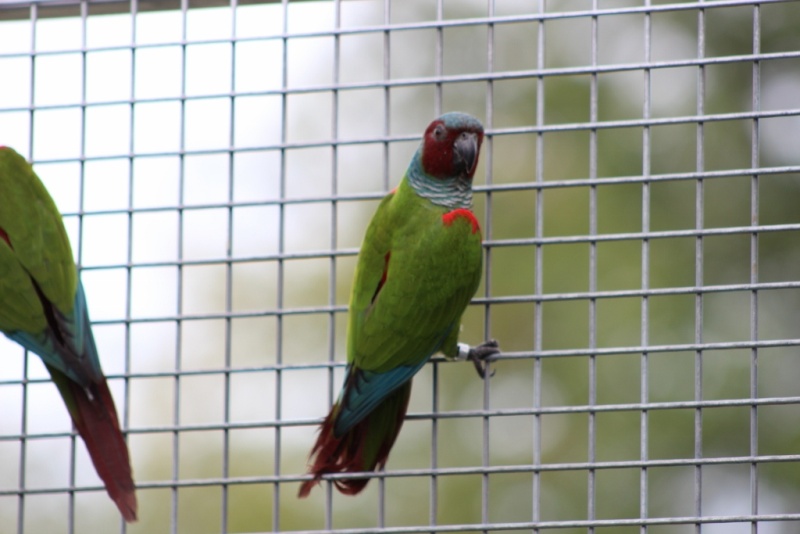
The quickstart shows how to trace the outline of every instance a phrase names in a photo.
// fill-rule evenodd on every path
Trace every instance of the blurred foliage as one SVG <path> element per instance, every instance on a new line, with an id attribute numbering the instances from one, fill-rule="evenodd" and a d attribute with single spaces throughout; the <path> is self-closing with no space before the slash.
<path id="1" fill-rule="evenodd" d="M 232 270 L 232 308 L 254 316 L 233 320 L 228 341 L 224 321 L 211 318 L 165 327 L 146 348 L 150 358 L 136 372 L 181 369 L 259 368 L 255 372 L 132 380 L 131 428 L 194 424 L 194 431 L 133 434 L 130 439 L 138 482 L 160 486 L 139 491 L 141 518 L 128 532 L 164 532 L 177 508 L 177 532 L 219 532 L 225 503 L 229 532 L 416 525 L 530 521 L 533 516 L 533 450 L 539 446 L 543 465 L 607 461 L 694 458 L 696 442 L 706 458 L 750 455 L 751 407 L 687 408 L 569 413 L 572 406 L 696 400 L 698 382 L 703 400 L 749 398 L 754 380 L 760 397 L 796 396 L 799 373 L 794 346 L 758 350 L 758 377 L 752 375 L 753 354 L 747 349 L 626 353 L 624 347 L 750 340 L 752 295 L 745 291 L 659 296 L 597 299 L 595 347 L 621 347 L 619 355 L 503 359 L 494 365 L 497 374 L 484 385 L 469 365 L 438 363 L 425 367 L 415 380 L 410 414 L 483 409 L 531 410 L 537 397 L 549 411 L 537 419 L 529 415 L 408 420 L 389 460 L 388 469 L 425 469 L 431 467 L 522 466 L 504 474 L 396 477 L 373 481 L 359 498 L 344 498 L 324 484 L 305 501 L 296 500 L 297 483 L 263 483 L 251 477 L 302 475 L 317 423 L 338 391 L 342 369 L 259 370 L 271 364 L 307 364 L 344 359 L 346 314 L 321 312 L 277 316 L 257 312 L 347 305 L 355 251 L 377 201 L 301 202 L 248 215 L 242 208 L 239 232 L 265 233 L 261 241 L 234 244 L 234 258 L 276 253 L 279 240 L 286 252 L 351 251 L 335 258 L 287 259 L 236 263 Z M 798 165 L 800 123 L 796 116 L 695 122 L 693 116 L 752 112 L 755 71 L 762 110 L 798 109 L 798 59 L 784 58 L 754 63 L 746 60 L 695 67 L 668 66 L 597 74 L 571 74 L 451 84 L 289 96 L 289 138 L 299 143 L 330 139 L 332 103 L 339 104 L 338 136 L 347 141 L 383 135 L 384 96 L 389 96 L 390 135 L 417 135 L 437 111 L 460 109 L 492 121 L 475 184 L 532 184 L 540 167 L 552 187 L 476 194 L 475 206 L 488 241 L 533 238 L 538 228 L 544 237 L 628 233 L 800 222 L 796 206 L 800 177 L 792 173 L 663 180 L 586 187 L 569 181 L 609 178 Z M 494 336 L 510 354 L 535 350 L 588 349 L 592 340 L 588 299 L 548 300 L 539 304 L 542 332 L 536 332 L 536 245 L 512 244 L 487 250 L 489 267 L 477 297 L 530 296 L 529 301 L 469 307 L 461 339 L 473 344 Z M 703 238 L 679 237 L 597 242 L 595 289 L 605 291 L 749 283 L 751 274 L 751 235 L 744 233 Z M 591 478 L 597 519 L 639 518 L 641 484 L 648 484 L 648 517 L 693 516 L 696 469 L 689 464 L 674 467 L 545 470 L 538 479 L 540 520 L 586 520 Z M 704 56 L 718 58 L 753 53 L 753 6 L 653 13 L 650 58 L 645 58 L 645 14 L 598 17 L 598 65 L 633 64 L 697 58 L 699 20 L 705 25 Z M 493 72 L 536 69 L 540 24 L 521 22 L 443 29 L 444 62 L 438 67 L 436 30 L 395 31 L 389 35 L 391 78 L 485 73 L 491 38 Z M 285 186 L 288 198 L 384 192 L 398 181 L 417 142 L 342 145 L 334 158 L 330 148 L 287 150 Z M 590 290 L 590 243 L 542 245 L 543 295 L 576 293 Z M 750 464 L 703 466 L 703 515 L 750 514 Z M 592 18 L 549 19 L 544 25 L 545 68 L 552 69 L 591 65 Z M 798 513 L 800 466 L 788 462 L 758 464 L 760 513 Z M 383 81 L 383 35 L 355 34 L 341 36 L 341 82 Z M 796 454 L 800 447 L 797 405 L 759 406 L 757 454 Z M 758 281 L 797 281 L 800 258 L 794 232 L 774 232 L 758 235 Z M 800 292 L 788 289 L 758 292 L 758 339 L 795 339 Z M 800 51 L 800 2 L 760 5 L 761 52 Z M 193 280 L 185 269 L 184 313 L 224 311 L 226 270 L 199 272 Z M 328 41 L 314 49 L 321 57 L 312 65 L 289 64 L 290 79 L 300 87 L 331 84 Z M 99 492 L 76 496 L 103 513 L 77 512 L 79 531 L 108 532 L 115 512 Z M 383 24 L 383 1 L 341 2 L 343 27 Z M 392 3 L 392 23 L 435 20 L 437 2 L 417 0 Z M 594 130 L 569 126 L 592 121 L 592 88 L 596 88 L 596 121 L 637 121 L 644 117 L 689 119 L 647 128 L 627 124 Z M 445 20 L 486 16 L 485 1 L 443 2 Z M 280 164 L 272 152 L 258 161 L 262 185 L 266 174 L 270 199 L 278 196 Z M 48 517 L 28 517 L 39 496 L 26 500 L 26 531 L 60 532 Z M 219 254 L 205 233 L 184 243 L 189 257 Z M 313 9 L 333 17 L 333 3 L 312 1 L 292 8 L 290 25 Z M 496 4 L 498 16 L 535 11 L 534 1 L 504 1 Z M 542 95 L 544 126 L 566 126 L 540 135 L 512 130 L 535 125 Z M 703 532 L 744 532 L 748 525 L 704 525 Z M 0 513 L 15 517 L 17 500 L 2 498 Z M 550 9 L 585 9 L 583 2 L 558 2 Z M 775 523 L 768 532 L 793 532 L 797 525 Z M 225 433 L 212 427 L 227 418 L 237 426 Z M 274 426 L 282 419 L 308 421 L 306 426 Z M 242 484 L 220 486 L 222 476 L 241 477 Z M 191 482 L 173 494 L 168 485 L 175 479 Z M 695 272 L 698 246 L 702 253 L 702 273 Z M 330 498 L 333 524 L 325 523 Z M 230 342 L 231 361 L 222 359 Z M 602 532 L 634 532 L 621 527 Z"/>

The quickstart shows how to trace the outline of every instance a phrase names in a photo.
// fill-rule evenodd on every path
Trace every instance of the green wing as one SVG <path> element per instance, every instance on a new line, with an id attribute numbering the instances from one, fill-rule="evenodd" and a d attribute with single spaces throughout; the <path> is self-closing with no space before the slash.
<path id="1" fill-rule="evenodd" d="M 0 330 L 10 338 L 41 357 L 45 362 L 84 386 L 101 375 L 100 365 L 91 333 L 83 292 L 79 288 L 77 275 L 68 238 L 60 215 L 52 199 L 28 163 L 10 148 L 2 147 L 0 151 Z"/>
<path id="2" fill-rule="evenodd" d="M 61 217 L 52 199 L 28 163 L 11 148 L 1 147 L 0 153 L 0 235 L 0 329 L 7 332 L 19 330 L 30 332 L 39 332 L 45 329 L 47 323 L 37 290 L 61 312 L 68 313 L 73 309 L 77 286 L 77 275 L 70 246 Z"/>
<path id="3" fill-rule="evenodd" d="M 77 430 L 84 441 L 93 463 L 109 494 L 127 521 L 135 521 L 137 505 L 127 446 L 121 433 L 112 396 L 102 373 L 95 343 L 91 331 L 83 288 L 79 284 L 70 246 L 61 217 L 53 201 L 31 167 L 19 154 L 8 148 L 0 147 L 0 328 L 8 337 L 41 357 L 59 390 Z"/>
<path id="4" fill-rule="evenodd" d="M 360 369 L 380 373 L 401 366 L 418 366 L 442 348 L 445 341 L 459 325 L 461 315 L 478 286 L 482 265 L 481 235 L 473 233 L 468 222 L 460 221 L 449 227 L 442 225 L 442 216 L 447 210 L 418 197 L 404 179 L 394 194 L 387 196 L 379 207 L 367 231 L 359 258 L 351 301 L 348 340 L 348 361 Z"/>
<path id="5" fill-rule="evenodd" d="M 368 228 L 360 254 L 351 301 L 348 340 L 348 369 L 338 403 L 334 434 L 341 436 L 365 417 L 398 388 L 407 383 L 434 353 L 444 351 L 451 355 L 455 346 L 461 316 L 478 286 L 482 265 L 481 237 L 468 221 L 459 220 L 449 225 L 442 224 L 446 210 L 418 197 L 404 180 L 394 194 L 390 194 L 380 205 Z"/>

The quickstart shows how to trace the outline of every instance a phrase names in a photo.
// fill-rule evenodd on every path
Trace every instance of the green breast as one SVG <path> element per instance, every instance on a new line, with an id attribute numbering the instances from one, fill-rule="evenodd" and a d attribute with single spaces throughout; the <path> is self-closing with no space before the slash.
<path id="1" fill-rule="evenodd" d="M 482 266 L 481 232 L 474 228 L 474 216 L 466 210 L 451 216 L 451 211 L 419 197 L 404 181 L 391 200 L 382 207 L 386 210 L 378 215 L 386 237 L 381 248 L 365 241 L 361 253 L 374 256 L 382 261 L 386 252 L 390 253 L 385 282 L 373 303 L 355 298 L 351 311 L 349 358 L 361 368 L 380 372 L 399 365 L 413 365 L 427 358 L 440 347 L 443 340 L 456 324 L 477 288 L 480 281 Z M 361 295 L 371 295 L 372 288 L 362 288 Z M 368 231 L 368 236 L 379 234 Z"/>

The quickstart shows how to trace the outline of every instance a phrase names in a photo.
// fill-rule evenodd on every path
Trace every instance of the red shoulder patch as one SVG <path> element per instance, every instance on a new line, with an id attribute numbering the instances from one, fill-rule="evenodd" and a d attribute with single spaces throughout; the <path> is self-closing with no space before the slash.
<path id="1" fill-rule="evenodd" d="M 371 303 L 375 303 L 374 302 L 385 283 L 388 275 L 389 261 L 390 261 L 391 251 L 390 251 L 385 254 L 384 263 L 384 268 L 382 276 L 374 293 L 371 300 Z"/>
<path id="2" fill-rule="evenodd" d="M 460 217 L 467 219 L 471 223 L 473 235 L 481 229 L 478 222 L 471 210 L 463 208 L 459 208 L 441 215 L 444 226 L 448 226 L 452 225 L 453 221 Z"/>
<path id="3" fill-rule="evenodd" d="M 0 239 L 1 239 L 6 242 L 9 246 L 13 248 L 11 244 L 10 239 L 8 235 L 1 226 L 0 229 Z"/>

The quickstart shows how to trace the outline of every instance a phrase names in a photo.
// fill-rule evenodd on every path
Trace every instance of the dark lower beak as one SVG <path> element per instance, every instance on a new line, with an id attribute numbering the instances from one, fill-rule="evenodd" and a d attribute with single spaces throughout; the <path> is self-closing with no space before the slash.
<path id="1" fill-rule="evenodd" d="M 471 178 L 474 173 L 478 158 L 478 134 L 469 132 L 462 132 L 455 141 L 454 146 L 454 165 L 461 170 L 463 175 Z"/>

